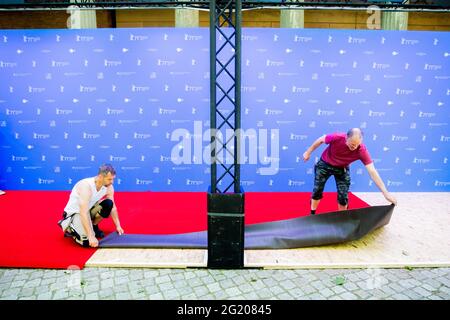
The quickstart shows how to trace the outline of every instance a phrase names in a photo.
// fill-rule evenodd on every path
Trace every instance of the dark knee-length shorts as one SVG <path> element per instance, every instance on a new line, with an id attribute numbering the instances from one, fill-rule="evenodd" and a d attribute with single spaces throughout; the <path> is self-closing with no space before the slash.
<path id="1" fill-rule="evenodd" d="M 330 176 L 334 176 L 335 178 L 338 196 L 338 202 L 345 207 L 348 203 L 348 193 L 350 185 L 350 173 L 348 168 L 343 168 L 335 167 L 327 163 L 320 159 L 315 166 L 315 172 L 314 187 L 312 197 L 312 199 L 316 200 L 320 200 L 323 196 L 323 192 L 325 184 Z"/>

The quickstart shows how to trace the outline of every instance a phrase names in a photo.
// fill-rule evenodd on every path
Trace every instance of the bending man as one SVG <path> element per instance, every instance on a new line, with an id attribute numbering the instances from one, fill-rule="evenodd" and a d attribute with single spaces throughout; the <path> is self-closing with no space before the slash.
<path id="1" fill-rule="evenodd" d="M 124 232 L 121 226 L 117 209 L 114 202 L 114 192 L 113 183 L 116 173 L 114 168 L 108 164 L 104 164 L 99 167 L 98 176 L 83 179 L 77 182 L 73 188 L 63 214 L 63 219 L 58 222 L 67 236 L 71 236 L 79 244 L 85 247 L 89 246 L 94 247 L 98 246 L 98 239 L 104 237 L 103 232 L 99 229 L 98 224 L 102 219 L 107 218 L 111 215 L 117 231 L 120 235 Z"/>
<path id="2" fill-rule="evenodd" d="M 323 196 L 323 191 L 325 184 L 329 177 L 333 175 L 335 178 L 338 195 L 338 210 L 346 210 L 348 207 L 348 193 L 350 185 L 350 178 L 349 165 L 356 160 L 361 160 L 365 166 L 371 178 L 383 194 L 386 199 L 395 205 L 397 201 L 388 191 L 374 166 L 373 162 L 366 147 L 362 142 L 363 138 L 362 131 L 358 128 L 353 128 L 346 133 L 335 133 L 322 136 L 315 141 L 303 154 L 303 160 L 308 161 L 312 152 L 324 143 L 329 145 L 323 152 L 320 159 L 315 166 L 315 173 L 314 186 L 311 203 L 311 214 L 315 214 L 317 208 Z"/>

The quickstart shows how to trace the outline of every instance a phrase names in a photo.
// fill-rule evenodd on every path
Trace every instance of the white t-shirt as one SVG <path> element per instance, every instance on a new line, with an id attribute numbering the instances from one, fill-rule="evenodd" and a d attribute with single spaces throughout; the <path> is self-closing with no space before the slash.
<path id="1" fill-rule="evenodd" d="M 89 201 L 88 206 L 89 210 L 97 201 L 101 199 L 105 196 L 107 191 L 107 187 L 103 186 L 97 191 L 95 183 L 95 176 L 90 178 L 86 178 L 79 181 L 75 184 L 72 190 L 67 204 L 64 209 L 67 214 L 80 213 L 80 206 L 79 187 L 82 187 L 88 185 L 91 191 L 92 195 Z"/>

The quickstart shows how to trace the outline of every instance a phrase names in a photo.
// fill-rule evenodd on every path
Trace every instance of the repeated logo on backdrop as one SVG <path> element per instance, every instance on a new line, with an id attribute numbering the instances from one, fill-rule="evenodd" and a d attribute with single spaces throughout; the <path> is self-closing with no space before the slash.
<path id="1" fill-rule="evenodd" d="M 69 190 L 78 179 L 95 175 L 100 163 L 109 162 L 117 168 L 116 190 L 126 191 L 206 191 L 210 182 L 210 170 L 208 161 L 209 97 L 209 29 L 156 29 L 38 30 L 0 30 L 0 189 L 47 190 Z M 365 142 L 379 172 L 390 191 L 450 191 L 449 157 L 450 149 L 450 34 L 441 32 L 408 32 L 340 30 L 244 29 L 242 39 L 242 127 L 246 133 L 241 168 L 241 182 L 245 191 L 312 191 L 313 165 L 325 147 L 317 150 L 309 162 L 303 163 L 302 153 L 317 138 L 323 134 L 360 127 L 365 131 Z M 378 191 L 361 163 L 355 163 L 351 166 L 353 191 Z M 326 189 L 335 190 L 334 182 L 330 181 Z"/>

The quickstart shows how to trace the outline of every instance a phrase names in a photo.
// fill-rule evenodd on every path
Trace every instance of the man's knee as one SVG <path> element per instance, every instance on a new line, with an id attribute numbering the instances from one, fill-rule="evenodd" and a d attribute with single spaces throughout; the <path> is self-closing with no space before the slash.
<path id="1" fill-rule="evenodd" d="M 315 179 L 314 186 L 312 194 L 312 199 L 317 200 L 318 200 L 322 199 L 323 195 L 323 191 L 325 186 L 325 181 L 322 179 Z"/>
<path id="2" fill-rule="evenodd" d="M 114 205 L 113 201 L 110 199 L 105 199 L 99 204 L 101 207 L 101 209 L 98 213 L 101 217 L 106 218 L 108 218 L 109 217 L 111 212 Z"/>
<path id="3" fill-rule="evenodd" d="M 323 197 L 323 192 L 321 192 L 313 191 L 311 198 L 314 200 L 321 200 Z"/>

